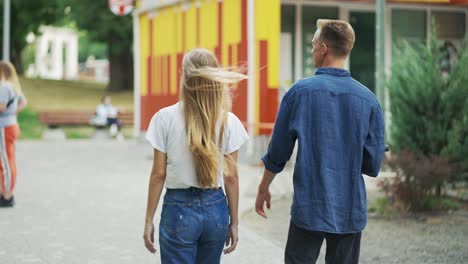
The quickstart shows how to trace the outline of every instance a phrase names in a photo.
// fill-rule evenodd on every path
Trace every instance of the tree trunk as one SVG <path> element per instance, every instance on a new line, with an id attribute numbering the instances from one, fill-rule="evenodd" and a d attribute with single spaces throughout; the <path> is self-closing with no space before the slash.
<path id="1" fill-rule="evenodd" d="M 117 51 L 113 51 L 112 46 L 113 42 L 111 37 L 108 43 L 108 51 L 109 63 L 110 79 L 107 90 L 112 92 L 116 91 L 133 90 L 133 54 L 130 46 L 126 46 Z"/>
<path id="2" fill-rule="evenodd" d="M 437 183 L 436 190 L 436 196 L 440 198 L 442 195 L 442 185 L 440 182 L 438 185 Z"/>
<path id="3" fill-rule="evenodd" d="M 11 62 L 14 66 L 16 70 L 18 75 L 23 75 L 24 72 L 23 65 L 21 58 L 21 55 L 17 52 L 13 50 L 12 51 L 10 55 L 10 58 Z"/>

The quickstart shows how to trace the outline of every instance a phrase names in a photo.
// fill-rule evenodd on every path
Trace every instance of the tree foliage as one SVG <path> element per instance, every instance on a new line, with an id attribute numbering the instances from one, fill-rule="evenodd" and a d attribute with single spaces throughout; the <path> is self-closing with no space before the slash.
<path id="1" fill-rule="evenodd" d="M 450 136 L 458 123 L 465 119 L 467 115 L 466 108 L 468 93 L 468 59 L 466 48 L 457 63 L 453 65 L 450 73 L 444 75 L 440 65 L 445 55 L 442 43 L 435 38 L 433 33 L 429 45 L 412 45 L 405 43 L 394 50 L 392 66 L 392 75 L 387 85 L 390 99 L 390 110 L 392 114 L 391 134 L 392 146 L 397 152 L 402 149 L 407 149 L 424 155 L 453 156 L 449 148 Z"/>
<path id="2" fill-rule="evenodd" d="M 103 48 L 99 43 L 106 45 L 107 55 L 110 62 L 110 77 L 109 90 L 123 90 L 132 89 L 133 85 L 133 63 L 132 44 L 133 40 L 132 27 L 132 19 L 131 15 L 120 17 L 113 14 L 108 7 L 108 1 L 103 0 L 99 1 L 91 0 L 57 0 L 53 1 L 41 0 L 13 0 L 11 4 L 11 59 L 19 73 L 23 72 L 21 53 L 27 45 L 26 37 L 29 32 L 37 34 L 41 25 L 53 25 L 64 26 L 76 23 L 77 29 L 86 31 L 87 36 L 91 41 L 89 49 L 93 49 L 97 52 L 102 52 Z M 0 12 L 0 26 L 3 22 L 3 12 Z M 0 0 L 0 3 L 3 7 L 3 0 Z"/>
<path id="3" fill-rule="evenodd" d="M 13 0 L 11 3 L 11 19 L 10 54 L 11 60 L 19 73 L 23 73 L 23 67 L 21 59 L 21 53 L 27 44 L 26 39 L 27 34 L 30 32 L 37 34 L 39 29 L 40 25 L 48 25 L 56 23 L 56 22 L 64 17 L 64 5 L 63 1 L 33 0 L 35 1 L 27 0 Z M 0 13 L 0 27 L 3 31 L 3 0 L 0 0 L 0 5 L 2 9 Z M 3 34 L 0 34 L 0 40 L 1 38 L 0 46 L 3 46 Z"/>
<path id="4" fill-rule="evenodd" d="M 459 56 L 457 67 L 450 74 L 448 86 L 454 91 L 447 99 L 451 104 L 452 111 L 457 111 L 458 114 L 453 121 L 452 126 L 448 134 L 448 144 L 446 148 L 444 148 L 444 154 L 448 155 L 458 162 L 462 171 L 463 172 L 468 173 L 468 48 L 464 48 Z M 463 47 L 468 47 L 468 41 L 465 41 Z"/>
<path id="5" fill-rule="evenodd" d="M 466 43 L 462 44 L 461 55 L 447 49 L 448 44 L 437 40 L 435 31 L 433 31 L 428 45 L 404 42 L 395 48 L 392 63 L 392 74 L 387 84 L 390 99 L 391 123 L 390 133 L 393 151 L 397 157 L 393 157 L 391 164 L 399 176 L 387 185 L 402 202 L 413 203 L 408 197 L 424 197 L 425 201 L 434 195 L 441 197 L 442 187 L 446 181 L 462 174 L 462 171 L 453 169 L 459 164 L 458 168 L 467 169 L 468 139 L 468 52 L 466 48 Z"/>
<path id="6" fill-rule="evenodd" d="M 133 60 L 132 45 L 133 41 L 132 22 L 132 15 L 122 16 L 117 16 L 112 13 L 108 6 L 108 1 L 84 0 L 65 0 L 71 5 L 71 18 L 75 21 L 80 29 L 86 30 L 91 40 L 106 43 L 107 47 L 108 57 L 110 64 L 110 77 L 109 90 L 125 90 L 132 89 L 133 85 Z"/>
<path id="7" fill-rule="evenodd" d="M 77 24 L 79 28 L 88 31 L 88 36 L 93 40 L 101 42 L 107 42 L 111 36 L 117 43 L 113 43 L 111 51 L 113 53 L 117 53 L 131 45 L 133 40 L 132 29 L 132 15 L 122 16 L 115 16 L 110 10 L 108 6 L 108 1 L 84 0 L 65 0 L 70 3 L 71 9 L 71 15 L 73 19 Z"/>

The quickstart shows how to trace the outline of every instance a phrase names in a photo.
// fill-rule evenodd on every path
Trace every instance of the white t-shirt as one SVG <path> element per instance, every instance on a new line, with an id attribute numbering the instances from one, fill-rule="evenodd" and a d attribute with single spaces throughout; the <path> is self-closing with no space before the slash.
<path id="1" fill-rule="evenodd" d="M 191 153 L 189 149 L 186 136 L 184 115 L 181 102 L 176 104 L 162 109 L 155 114 L 150 123 L 146 134 L 146 138 L 155 149 L 167 154 L 166 183 L 166 188 L 180 188 L 199 187 Z M 238 150 L 245 142 L 249 138 L 247 133 L 241 122 L 233 113 L 229 113 L 223 138 L 222 147 L 223 154 L 229 154 Z M 221 187 L 224 185 L 222 169 L 218 174 L 218 186 Z"/>
<path id="2" fill-rule="evenodd" d="M 109 104 L 99 104 L 97 107 L 96 111 L 96 115 L 105 118 L 116 118 L 118 115 L 118 109 L 113 106 Z"/>

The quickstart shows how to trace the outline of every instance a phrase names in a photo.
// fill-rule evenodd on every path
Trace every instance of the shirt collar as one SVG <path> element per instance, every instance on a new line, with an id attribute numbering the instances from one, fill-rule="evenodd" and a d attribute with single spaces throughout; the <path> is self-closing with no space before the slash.
<path id="1" fill-rule="evenodd" d="M 323 68 L 318 68 L 315 74 L 315 75 L 319 75 L 323 74 L 332 75 L 340 77 L 349 77 L 351 76 L 349 71 L 344 69 L 327 67 L 321 67 Z"/>

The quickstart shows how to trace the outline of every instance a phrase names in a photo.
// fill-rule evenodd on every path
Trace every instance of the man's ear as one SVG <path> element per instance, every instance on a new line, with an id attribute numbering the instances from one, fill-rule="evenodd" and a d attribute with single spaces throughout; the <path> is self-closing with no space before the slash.
<path id="1" fill-rule="evenodd" d="M 321 44 L 322 46 L 322 54 L 324 55 L 328 53 L 328 48 L 326 44 L 322 42 Z"/>

